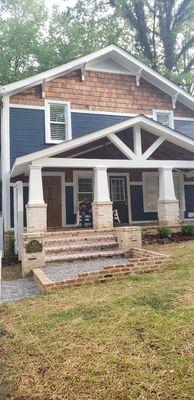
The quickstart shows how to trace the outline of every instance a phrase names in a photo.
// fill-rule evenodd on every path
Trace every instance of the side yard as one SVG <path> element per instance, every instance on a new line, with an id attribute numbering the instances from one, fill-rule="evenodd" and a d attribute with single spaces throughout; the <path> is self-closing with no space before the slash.
<path id="1" fill-rule="evenodd" d="M 174 268 L 161 273 L 131 277 L 115 281 L 72 289 L 60 289 L 54 292 L 0 307 L 0 333 L 1 343 L 0 352 L 1 384 L 0 400 L 10 399 L 15 400 L 102 400 L 173 400 L 191 400 L 194 396 L 192 388 L 192 368 L 193 362 L 192 351 L 193 335 L 192 326 L 194 318 L 193 304 L 194 274 L 194 241 L 171 245 L 146 245 L 149 249 L 172 254 L 174 262 Z M 9 278 L 8 270 L 3 272 Z"/>

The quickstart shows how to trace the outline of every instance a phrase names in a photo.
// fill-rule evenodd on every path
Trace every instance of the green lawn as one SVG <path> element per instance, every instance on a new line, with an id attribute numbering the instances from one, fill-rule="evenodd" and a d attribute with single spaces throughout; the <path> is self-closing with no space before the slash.
<path id="1" fill-rule="evenodd" d="M 174 268 L 163 273 L 128 278 L 80 288 L 58 290 L 52 293 L 1 307 L 0 316 L 1 321 L 0 332 L 1 347 L 0 352 L 1 385 L 0 400 L 65 400 L 158 400 L 193 399 L 192 385 L 192 342 L 192 324 L 194 313 L 192 307 L 194 274 L 193 276 L 194 254 L 194 242 L 183 245 L 154 246 L 158 250 L 171 253 L 174 259 Z"/>

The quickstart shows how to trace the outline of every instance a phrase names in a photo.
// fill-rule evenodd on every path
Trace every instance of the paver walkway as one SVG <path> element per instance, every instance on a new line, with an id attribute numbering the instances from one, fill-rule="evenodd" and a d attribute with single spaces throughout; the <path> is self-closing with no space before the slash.
<path id="1" fill-rule="evenodd" d="M 93 272 L 98 271 L 102 269 L 107 265 L 110 265 L 124 263 L 128 261 L 129 257 L 128 258 L 122 257 L 123 258 L 120 257 L 116 258 L 110 258 L 94 260 L 84 261 L 79 261 L 71 263 L 63 263 L 65 264 L 59 263 L 60 264 L 54 263 L 50 264 L 42 269 L 42 270 L 46 276 L 54 282 L 65 280 L 74 279 L 78 278 L 78 274 L 81 273 Z"/>
<path id="2" fill-rule="evenodd" d="M 26 277 L 28 278 L 23 278 L 15 280 L 7 281 L 2 281 L 1 286 L 1 291 L 0 304 L 23 299 L 27 297 L 35 296 L 39 294 L 40 292 L 36 284 L 31 277 Z"/>

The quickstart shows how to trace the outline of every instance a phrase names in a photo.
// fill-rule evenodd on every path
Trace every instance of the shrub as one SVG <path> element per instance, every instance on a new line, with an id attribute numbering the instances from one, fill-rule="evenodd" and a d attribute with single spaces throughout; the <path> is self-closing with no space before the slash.
<path id="1" fill-rule="evenodd" d="M 167 238 L 171 236 L 171 231 L 170 227 L 166 226 L 160 226 L 158 229 L 158 234 L 160 238 Z"/>
<path id="2" fill-rule="evenodd" d="M 141 236 L 142 242 L 145 238 L 145 233 L 141 228 Z"/>
<path id="3" fill-rule="evenodd" d="M 186 225 L 184 225 L 181 227 L 181 231 L 182 235 L 187 236 L 194 235 L 194 225 L 190 224 Z"/>
<path id="4" fill-rule="evenodd" d="M 14 258 L 15 256 L 15 240 L 14 238 L 10 238 L 8 246 L 7 257 L 10 258 Z"/>

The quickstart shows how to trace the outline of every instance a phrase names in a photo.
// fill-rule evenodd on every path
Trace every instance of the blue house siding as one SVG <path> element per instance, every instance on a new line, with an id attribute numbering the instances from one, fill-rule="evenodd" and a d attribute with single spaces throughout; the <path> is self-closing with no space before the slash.
<path id="1" fill-rule="evenodd" d="M 45 143 L 45 123 L 44 110 L 12 107 L 10 109 L 10 152 L 11 166 L 13 165 L 15 158 L 26 154 L 50 147 L 51 145 Z M 71 116 L 72 118 L 72 139 L 77 138 L 82 136 L 99 130 L 123 121 L 128 119 L 131 117 L 119 115 L 100 114 L 72 112 Z M 175 129 L 188 137 L 194 139 L 194 121 L 180 120 L 175 120 Z"/>
<path id="2" fill-rule="evenodd" d="M 194 140 L 194 120 L 192 121 L 191 119 L 190 121 L 186 120 L 174 120 L 174 126 L 175 130 L 176 130 L 184 135 L 189 138 Z"/>
<path id="3" fill-rule="evenodd" d="M 44 110 L 31 109 L 19 108 L 10 108 L 10 156 L 11 166 L 13 165 L 15 158 L 33 152 L 49 147 L 51 145 L 45 144 L 45 131 Z"/>
<path id="4" fill-rule="evenodd" d="M 131 117 L 124 116 L 110 115 L 100 114 L 96 114 L 76 113 L 74 112 L 70 115 L 72 115 L 72 136 L 73 138 L 77 138 L 89 133 L 91 133 L 107 127 L 121 122 L 130 118 Z"/>
<path id="5" fill-rule="evenodd" d="M 15 158 L 33 152 L 52 146 L 45 143 L 45 123 L 44 110 L 20 108 L 14 108 L 14 107 L 10 109 L 10 150 L 11 166 L 13 165 Z M 89 133 L 99 130 L 106 127 L 120 122 L 127 119 L 129 117 L 123 116 L 104 115 L 94 114 L 76 113 L 72 113 L 72 139 L 77 138 Z"/>

